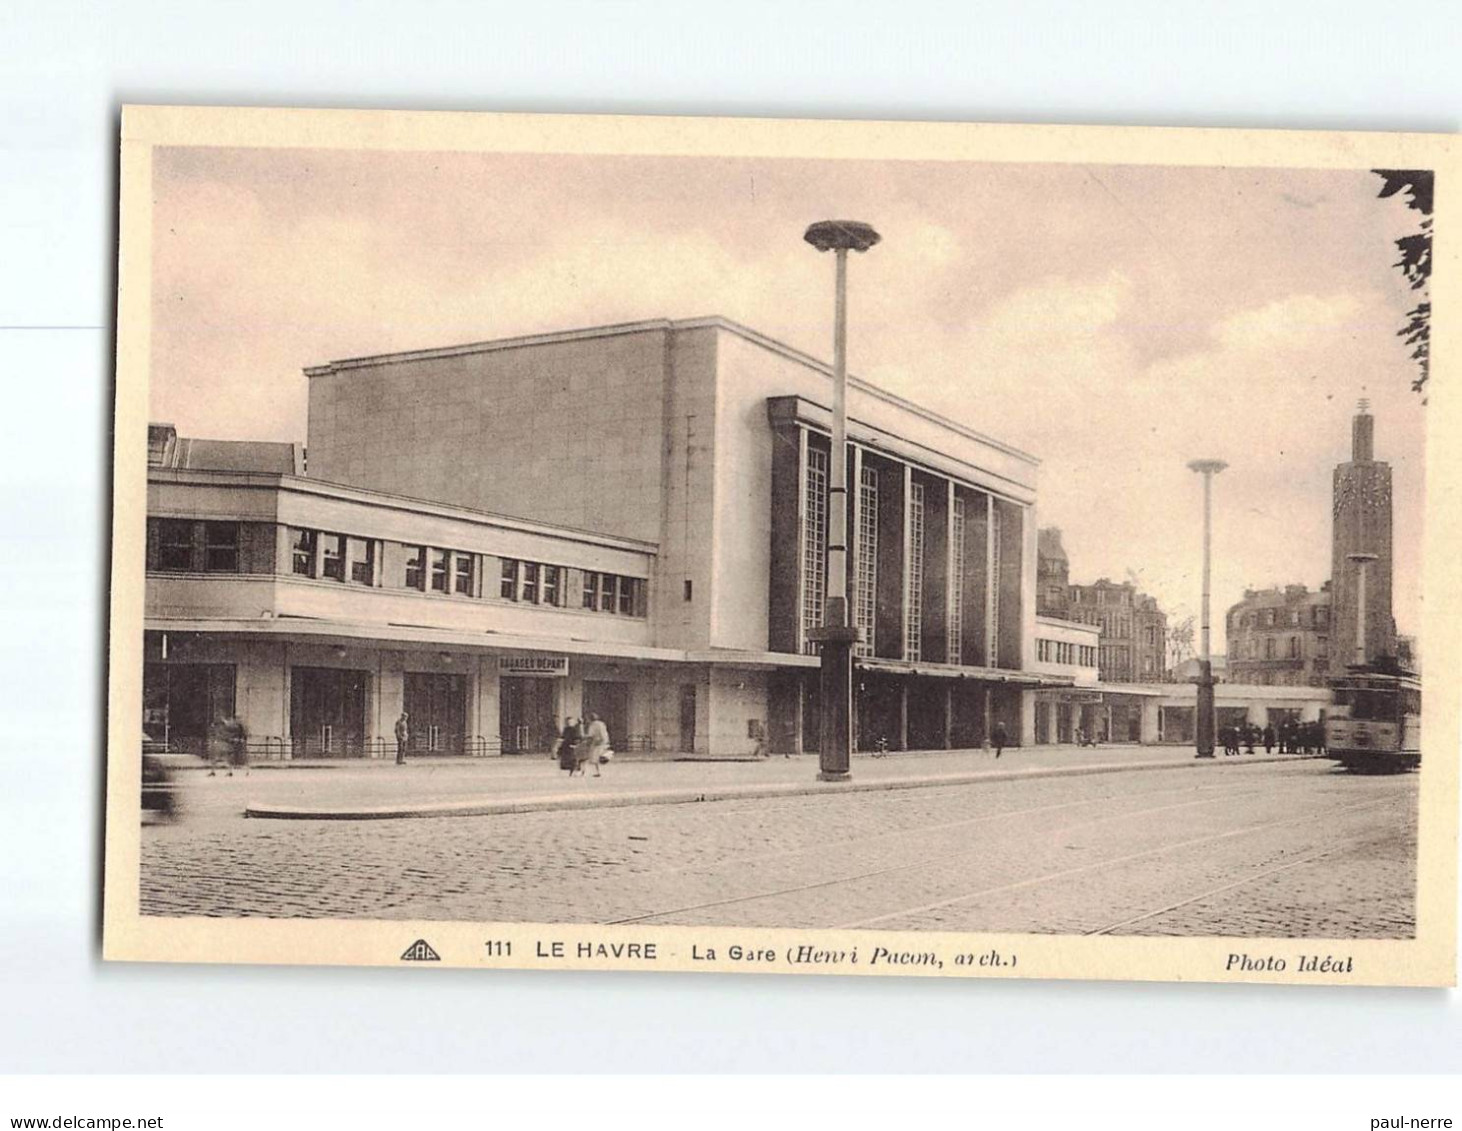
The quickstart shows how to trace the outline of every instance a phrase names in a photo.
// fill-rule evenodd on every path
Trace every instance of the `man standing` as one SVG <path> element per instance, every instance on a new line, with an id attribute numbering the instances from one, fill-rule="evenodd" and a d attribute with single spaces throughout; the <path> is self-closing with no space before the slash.
<path id="1" fill-rule="evenodd" d="M 406 761 L 406 754 L 410 739 L 410 726 L 408 713 L 403 710 L 395 725 L 394 731 L 396 742 L 396 763 L 403 766 Z"/>
<path id="2" fill-rule="evenodd" d="M 1003 721 L 996 721 L 992 730 L 991 741 L 995 749 L 995 758 L 1000 759 L 1004 747 L 1008 741 L 1008 736 Z"/>

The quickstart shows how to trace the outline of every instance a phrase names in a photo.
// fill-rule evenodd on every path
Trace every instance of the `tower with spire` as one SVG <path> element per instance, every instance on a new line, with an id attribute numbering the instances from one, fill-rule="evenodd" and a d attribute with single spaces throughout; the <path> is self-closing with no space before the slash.
<path id="1" fill-rule="evenodd" d="M 1366 570 L 1365 654 L 1368 661 L 1396 653 L 1396 637 L 1392 609 L 1392 481 L 1390 464 L 1374 459 L 1375 422 L 1367 400 L 1363 398 L 1352 421 L 1352 459 L 1336 466 L 1333 481 L 1332 580 L 1333 601 L 1329 652 L 1331 672 L 1343 672 L 1346 665 L 1356 662 L 1357 608 L 1360 568 L 1347 557 L 1354 552 L 1377 555 Z"/>

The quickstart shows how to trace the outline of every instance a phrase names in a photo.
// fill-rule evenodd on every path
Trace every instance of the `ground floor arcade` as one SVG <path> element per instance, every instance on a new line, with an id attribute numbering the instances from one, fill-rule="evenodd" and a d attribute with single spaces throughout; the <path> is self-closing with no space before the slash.
<path id="1" fill-rule="evenodd" d="M 765 752 L 769 676 L 765 666 L 534 650 L 343 639 L 334 641 L 299 637 L 262 639 L 236 634 L 156 631 L 145 634 L 143 732 L 152 748 L 202 754 L 221 741 L 222 722 L 233 716 L 243 723 L 255 759 L 390 757 L 396 754 L 395 725 L 403 711 L 409 715 L 409 755 L 543 754 L 549 751 L 563 719 L 597 714 L 606 723 L 614 749 L 624 752 L 734 756 Z"/>
<path id="2" fill-rule="evenodd" d="M 789 655 L 611 655 L 538 648 L 463 646 L 455 641 L 388 640 L 306 634 L 154 630 L 145 634 L 143 733 L 151 748 L 204 754 L 223 743 L 224 719 L 243 722 L 253 759 L 395 757 L 395 724 L 403 711 L 410 717 L 408 755 L 546 754 L 565 718 L 597 714 L 606 723 L 613 748 L 624 753 L 732 757 L 817 751 L 820 726 L 819 672 L 815 658 Z M 1011 746 L 1036 743 L 1035 688 L 1016 673 L 980 678 L 860 663 L 855 674 L 855 740 L 859 750 L 949 749 L 987 746 L 996 721 L 1002 723 Z"/>

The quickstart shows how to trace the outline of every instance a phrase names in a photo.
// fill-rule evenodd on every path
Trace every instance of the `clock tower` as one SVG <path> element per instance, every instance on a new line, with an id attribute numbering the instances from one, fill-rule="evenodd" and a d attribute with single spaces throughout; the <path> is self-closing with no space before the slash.
<path id="1" fill-rule="evenodd" d="M 1396 653 L 1395 625 L 1392 615 L 1392 485 L 1390 464 L 1374 459 L 1374 418 L 1370 415 L 1368 402 L 1362 399 L 1352 425 L 1352 458 L 1335 468 L 1333 483 L 1332 581 L 1333 600 L 1329 648 L 1330 672 L 1341 673 L 1357 659 L 1357 606 L 1361 569 L 1357 562 L 1348 559 L 1351 554 L 1376 554 L 1365 570 L 1366 597 L 1365 657 L 1369 661 Z"/>

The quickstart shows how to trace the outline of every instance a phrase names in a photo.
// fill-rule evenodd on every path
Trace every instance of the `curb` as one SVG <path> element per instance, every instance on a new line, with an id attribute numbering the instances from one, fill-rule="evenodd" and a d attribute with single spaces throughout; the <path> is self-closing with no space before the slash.
<path id="1" fill-rule="evenodd" d="M 1215 769 L 1222 766 L 1243 766 L 1323 760 L 1320 755 L 1249 756 L 1234 762 L 1187 759 L 1137 763 L 1098 763 L 1079 766 L 983 771 L 876 781 L 810 782 L 803 784 L 732 785 L 703 789 L 680 789 L 590 796 L 565 794 L 510 801 L 469 800 L 396 807 L 310 808 L 283 806 L 250 806 L 243 811 L 246 819 L 362 821 L 508 815 L 513 814 L 707 802 L 933 788 L 994 782 L 1082 776 L 1166 769 Z"/>

